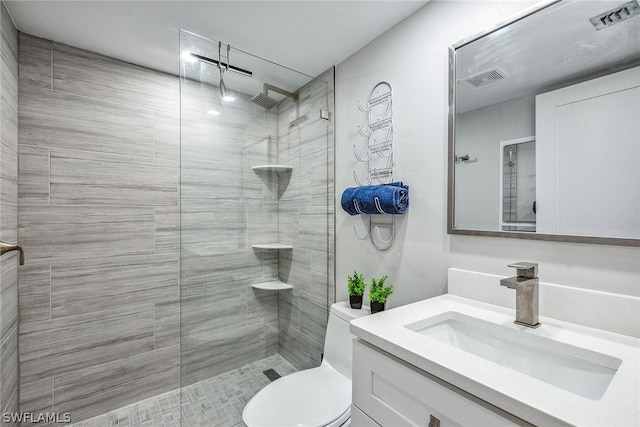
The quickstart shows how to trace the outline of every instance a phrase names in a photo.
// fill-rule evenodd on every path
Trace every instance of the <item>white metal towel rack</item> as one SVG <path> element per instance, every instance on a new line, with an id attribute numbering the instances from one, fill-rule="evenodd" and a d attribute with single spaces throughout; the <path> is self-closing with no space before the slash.
<path id="1" fill-rule="evenodd" d="M 392 88 L 388 82 L 379 82 L 372 90 L 365 105 L 357 101 L 358 108 L 364 114 L 361 122 L 357 127 L 358 133 L 364 138 L 360 146 L 354 143 L 353 148 L 355 157 L 360 164 L 359 171 L 353 170 L 353 177 L 358 186 L 377 184 L 388 184 L 393 182 L 393 172 L 394 164 L 393 147 L 394 131 L 393 127 Z M 362 240 L 370 239 L 375 248 L 381 251 L 389 249 L 393 244 L 395 237 L 395 215 L 381 215 L 369 216 L 369 232 L 363 237 L 358 236 L 357 225 L 354 225 L 354 232 L 357 238 Z"/>

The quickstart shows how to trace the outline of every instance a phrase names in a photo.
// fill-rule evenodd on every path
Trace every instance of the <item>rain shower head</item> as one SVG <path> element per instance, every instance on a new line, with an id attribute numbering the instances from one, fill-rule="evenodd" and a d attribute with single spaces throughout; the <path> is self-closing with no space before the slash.
<path id="1" fill-rule="evenodd" d="M 266 109 L 270 109 L 278 103 L 277 101 L 265 94 L 261 92 L 257 94 L 250 100 L 253 102 L 265 108 Z"/>
<path id="2" fill-rule="evenodd" d="M 274 86 L 266 83 L 264 83 L 262 92 L 255 95 L 251 100 L 253 102 L 265 108 L 266 109 L 270 109 L 274 106 L 279 102 L 268 96 L 268 92 L 271 91 L 276 92 L 285 96 L 292 98 L 294 102 L 298 102 L 298 93 L 293 93 Z"/>

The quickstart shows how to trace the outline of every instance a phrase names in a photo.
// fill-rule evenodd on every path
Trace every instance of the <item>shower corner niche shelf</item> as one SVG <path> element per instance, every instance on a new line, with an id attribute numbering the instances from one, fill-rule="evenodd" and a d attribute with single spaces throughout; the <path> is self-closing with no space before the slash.
<path id="1" fill-rule="evenodd" d="M 276 250 L 281 249 L 293 249 L 293 246 L 291 245 L 276 243 L 266 243 L 262 244 L 253 244 L 251 248 L 258 249 Z"/>
<path id="2" fill-rule="evenodd" d="M 260 171 L 273 172 L 279 173 L 288 172 L 292 170 L 292 166 L 276 164 L 264 164 L 266 165 L 261 165 L 253 166 L 251 169 L 256 172 Z"/>
<path id="3" fill-rule="evenodd" d="M 275 291 L 292 289 L 294 287 L 279 280 L 270 281 L 256 284 L 253 284 L 252 287 L 257 289 L 264 290 L 277 290 Z"/>

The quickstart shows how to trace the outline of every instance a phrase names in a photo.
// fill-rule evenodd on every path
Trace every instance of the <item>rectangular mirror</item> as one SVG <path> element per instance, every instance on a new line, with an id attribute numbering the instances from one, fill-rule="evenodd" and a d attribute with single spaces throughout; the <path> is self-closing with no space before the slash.
<path id="1" fill-rule="evenodd" d="M 487 31 L 460 42 L 450 48 L 448 223 L 448 233 L 631 246 L 640 246 L 640 5 L 637 0 L 563 0 L 547 2 Z"/>

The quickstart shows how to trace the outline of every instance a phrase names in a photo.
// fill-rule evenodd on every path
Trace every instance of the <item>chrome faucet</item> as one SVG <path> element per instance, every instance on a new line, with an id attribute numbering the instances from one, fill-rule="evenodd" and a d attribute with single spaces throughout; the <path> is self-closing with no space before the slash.
<path id="1" fill-rule="evenodd" d="M 539 280 L 537 276 L 538 268 L 538 263 L 522 262 L 518 262 L 507 265 L 516 269 L 516 276 L 503 279 L 500 280 L 500 285 L 516 290 L 516 319 L 514 323 L 527 327 L 536 328 L 540 326 L 538 319 L 539 295 L 538 289 L 539 287 Z"/>

